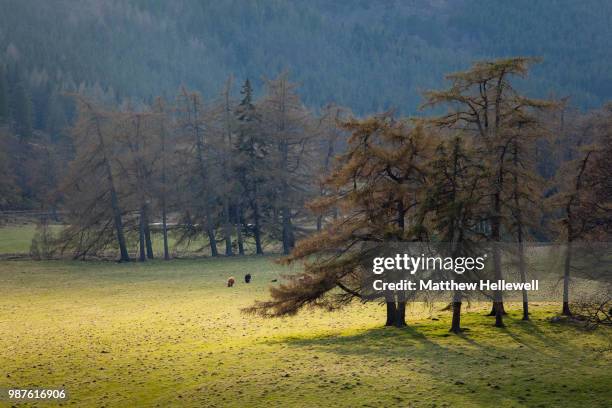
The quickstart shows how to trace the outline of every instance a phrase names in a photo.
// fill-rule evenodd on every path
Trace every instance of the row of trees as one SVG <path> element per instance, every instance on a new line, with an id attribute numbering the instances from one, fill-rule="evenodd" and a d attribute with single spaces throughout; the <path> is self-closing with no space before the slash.
<path id="1" fill-rule="evenodd" d="M 250 244 L 256 254 L 263 254 L 266 242 L 281 242 L 283 253 L 288 254 L 295 245 L 296 236 L 315 225 L 303 208 L 304 200 L 322 193 L 317 176 L 330 162 L 339 142 L 336 120 L 345 114 L 339 107 L 327 106 L 318 117 L 307 110 L 300 101 L 295 85 L 288 80 L 287 73 L 266 82 L 266 94 L 256 101 L 249 80 L 242 85 L 240 100 L 232 98 L 232 80 L 228 80 L 217 100 L 205 103 L 200 94 L 182 89 L 171 104 L 159 97 L 149 106 L 135 107 L 127 104 L 120 109 L 100 107 L 78 94 L 78 118 L 72 130 L 75 155 L 60 189 L 67 226 L 60 240 L 62 251 L 71 251 L 76 258 L 92 255 L 110 248 L 118 248 L 122 262 L 130 260 L 130 242 L 138 242 L 138 256 L 141 261 L 154 257 L 151 229 L 160 226 L 164 258 L 170 258 L 168 229 L 174 226 L 179 241 L 204 239 L 212 256 L 244 254 Z"/>
<path id="2" fill-rule="evenodd" d="M 446 242 L 450 257 L 465 254 L 474 243 L 485 242 L 493 244 L 492 266 L 496 280 L 502 278 L 502 258 L 499 242 L 517 243 L 521 280 L 526 280 L 525 243 L 531 240 L 556 240 L 568 243 L 565 257 L 563 314 L 569 314 L 569 283 L 572 258 L 571 243 L 577 240 L 609 241 L 612 223 L 612 188 L 609 177 L 611 170 L 609 162 L 612 130 L 612 106 L 584 115 L 570 114 L 564 103 L 529 98 L 514 89 L 514 78 L 525 76 L 534 60 L 526 58 L 512 58 L 475 64 L 470 70 L 448 75 L 450 85 L 446 90 L 427 92 L 424 107 L 448 106 L 448 113 L 414 120 L 398 119 L 389 114 L 348 121 L 343 127 L 351 134 L 347 148 L 326 180 L 328 194 L 311 202 L 310 207 L 315 212 L 326 213 L 339 208 L 339 216 L 318 233 L 300 241 L 286 262 L 306 261 L 304 272 L 271 289 L 271 300 L 257 302 L 245 311 L 266 316 L 292 315 L 305 306 L 336 308 L 355 300 L 385 302 L 387 310 L 387 325 L 405 326 L 407 292 L 397 292 L 373 295 L 363 271 L 372 255 L 391 243 L 404 242 Z M 451 331 L 460 332 L 461 304 L 467 294 L 455 292 L 452 299 L 453 317 Z M 492 295 L 495 325 L 502 328 L 504 312 L 502 292 L 497 291 Z M 527 292 L 523 292 L 523 319 L 529 319 Z"/>
<path id="3" fill-rule="evenodd" d="M 564 240 L 568 245 L 564 274 L 564 314 L 569 314 L 569 284 L 572 265 L 572 242 L 586 239 L 607 241 L 610 231 L 609 151 L 612 110 L 609 106 L 584 114 L 569 109 L 567 102 L 528 98 L 514 88 L 514 77 L 525 77 L 534 59 L 513 58 L 476 64 L 467 71 L 449 75 L 450 86 L 446 90 L 427 92 L 424 107 L 448 107 L 448 113 L 415 119 L 396 118 L 391 112 L 360 120 L 349 117 L 346 110 L 329 105 L 316 116 L 302 105 L 296 87 L 285 74 L 266 82 L 266 93 L 256 101 L 249 80 L 242 85 L 239 99 L 233 97 L 231 79 L 217 98 L 206 103 L 198 93 L 182 89 L 172 102 L 158 98 L 147 106 L 125 103 L 120 107 L 98 105 L 76 93 L 78 112 L 70 146 L 74 153 L 58 191 L 48 187 L 54 206 L 63 209 L 67 226 L 59 240 L 61 250 L 80 258 L 116 249 L 124 262 L 136 255 L 142 261 L 155 257 L 153 232 L 159 231 L 165 260 L 170 258 L 169 229 L 180 242 L 200 240 L 212 256 L 263 252 L 266 244 L 279 245 L 288 262 L 307 260 L 305 272 L 272 289 L 272 300 L 255 304 L 249 311 L 274 316 L 294 313 L 307 304 L 334 308 L 356 299 L 385 301 L 388 325 L 404 325 L 407 293 L 386 293 L 383 300 L 368 294 L 361 269 L 374 250 L 392 242 L 447 242 L 450 256 L 462 256 L 474 243 L 516 242 L 522 281 L 526 279 L 525 242 L 536 240 Z M 467 293 L 454 293 L 452 331 L 460 331 L 461 306 Z M 491 312 L 498 326 L 503 326 L 504 306 L 501 292 L 496 292 Z M 496 278 L 501 278 L 502 256 L 495 244 L 492 259 Z M 523 292 L 523 317 L 529 319 L 527 292 Z M 319 230 L 293 248 L 298 237 Z M 56 163 L 48 153 L 48 164 Z"/>

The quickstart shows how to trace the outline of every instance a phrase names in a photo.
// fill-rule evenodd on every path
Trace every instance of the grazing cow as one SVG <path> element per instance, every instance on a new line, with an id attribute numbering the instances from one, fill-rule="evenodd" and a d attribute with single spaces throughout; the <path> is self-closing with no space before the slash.
<path id="1" fill-rule="evenodd" d="M 247 273 L 244 278 L 246 284 L 247 282 L 247 284 L 250 283 L 251 279 L 251 274 L 249 273 Z"/>
<path id="2" fill-rule="evenodd" d="M 232 287 L 234 285 L 235 281 L 234 277 L 230 277 L 229 279 L 228 277 L 227 283 L 227 287 Z"/>

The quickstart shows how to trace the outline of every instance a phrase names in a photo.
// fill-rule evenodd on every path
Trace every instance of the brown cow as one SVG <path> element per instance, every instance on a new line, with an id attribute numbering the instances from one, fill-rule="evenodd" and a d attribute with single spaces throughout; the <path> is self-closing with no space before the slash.
<path id="1" fill-rule="evenodd" d="M 231 287 L 233 286 L 235 282 L 235 278 L 234 277 L 230 277 L 229 279 L 228 277 L 227 283 L 227 287 Z"/>

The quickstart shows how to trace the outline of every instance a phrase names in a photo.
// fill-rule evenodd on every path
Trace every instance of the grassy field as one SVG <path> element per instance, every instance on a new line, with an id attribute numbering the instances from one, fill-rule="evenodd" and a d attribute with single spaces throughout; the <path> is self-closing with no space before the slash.
<path id="1" fill-rule="evenodd" d="M 607 330 L 585 332 L 575 327 L 549 323 L 547 319 L 559 308 L 554 305 L 533 305 L 533 322 L 521 322 L 518 307 L 511 309 L 506 329 L 493 329 L 491 318 L 482 316 L 487 305 L 474 305 L 465 316 L 463 325 L 470 329 L 465 336 L 448 335 L 450 313 L 415 304 L 410 308 L 408 329 L 382 328 L 383 307 L 374 304 L 356 305 L 338 312 L 306 311 L 293 318 L 267 320 L 241 314 L 239 309 L 264 296 L 271 280 L 288 271 L 271 262 L 270 258 L 248 258 L 159 261 L 127 264 L 106 262 L 0 261 L 0 387 L 65 387 L 71 397 L 63 405 L 109 407 L 142 406 L 351 406 L 398 406 L 605 407 L 612 401 L 611 332 Z M 233 289 L 224 286 L 228 276 L 236 276 L 238 283 Z M 247 271 L 252 273 L 255 281 L 247 286 L 241 279 Z"/>
<path id="2" fill-rule="evenodd" d="M 36 233 L 36 224 L 32 223 L 17 223 L 13 224 L 0 226 L 0 257 L 8 255 L 26 255 L 30 253 L 32 239 Z M 195 256 L 209 255 L 210 253 L 208 246 L 209 242 L 201 235 L 194 238 L 189 241 L 186 240 L 178 244 L 179 232 L 170 229 L 168 239 L 171 256 L 175 257 L 180 256 Z M 156 257 L 163 257 L 163 238 L 161 232 L 154 230 L 152 233 L 152 248 Z M 127 235 L 128 250 L 133 258 L 138 258 L 138 237 Z M 265 252 L 272 252 L 279 251 L 280 247 L 277 243 L 264 240 L 263 247 Z M 49 226 L 53 237 L 58 237 L 64 227 L 58 224 L 53 224 Z M 246 253 L 254 252 L 255 244 L 252 239 L 246 239 L 244 244 Z M 222 242 L 219 246 L 220 253 L 225 250 Z M 67 258 L 71 257 L 70 252 L 63 255 Z M 117 252 L 117 248 L 110 248 L 110 251 Z M 238 253 L 238 248 L 234 248 L 234 252 Z M 233 243 L 237 246 L 237 241 Z"/>
<path id="3" fill-rule="evenodd" d="M 0 254 L 25 254 L 29 253 L 32 239 L 34 235 L 36 228 L 35 224 L 13 224 L 15 225 L 1 226 L 0 229 Z"/>

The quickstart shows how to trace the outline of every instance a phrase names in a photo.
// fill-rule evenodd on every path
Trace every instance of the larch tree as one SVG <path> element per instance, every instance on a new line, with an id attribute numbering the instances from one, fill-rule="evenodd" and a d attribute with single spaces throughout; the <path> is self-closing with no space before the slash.
<path id="1" fill-rule="evenodd" d="M 563 164 L 557 175 L 557 187 L 559 191 L 550 201 L 564 212 L 560 220 L 562 236 L 565 243 L 565 253 L 563 277 L 563 294 L 562 315 L 571 316 L 570 299 L 570 283 L 573 264 L 574 246 L 577 241 L 591 241 L 608 242 L 612 234 L 612 186 L 610 182 L 610 156 L 612 140 L 612 108 L 608 104 L 604 108 L 582 118 L 575 128 L 575 133 L 568 138 L 573 141 L 569 160 Z"/>
<path id="2" fill-rule="evenodd" d="M 530 231 L 535 230 L 540 226 L 544 211 L 544 201 L 545 183 L 542 177 L 538 174 L 536 157 L 538 140 L 550 132 L 540 123 L 540 119 L 531 113 L 521 115 L 517 115 L 517 123 L 509 140 L 508 188 L 503 197 L 502 203 L 509 215 L 503 219 L 507 232 L 512 235 L 517 245 L 516 249 L 519 275 L 522 283 L 527 282 L 527 265 L 525 251 L 525 244 L 530 236 Z M 529 304 L 527 291 L 523 288 L 522 295 L 523 320 L 529 320 Z"/>
<path id="3" fill-rule="evenodd" d="M 503 211 L 503 191 L 508 188 L 508 166 L 511 156 L 511 139 L 519 122 L 516 116 L 527 116 L 528 112 L 552 106 L 550 102 L 528 98 L 518 92 L 512 84 L 513 77 L 525 77 L 535 59 L 519 57 L 476 63 L 466 71 L 451 74 L 446 77 L 451 83 L 450 87 L 444 90 L 427 92 L 425 107 L 449 106 L 449 112 L 431 119 L 431 123 L 441 128 L 449 128 L 461 131 L 474 139 L 489 175 L 489 191 L 490 203 L 487 220 L 490 231 L 489 238 L 493 245 L 493 263 L 496 279 L 502 279 L 502 257 L 498 244 L 502 239 L 502 227 L 505 215 Z M 503 317 L 504 313 L 502 291 L 496 291 L 491 314 L 495 316 L 495 326 L 503 328 Z"/>
<path id="4" fill-rule="evenodd" d="M 215 107 L 213 114 L 215 117 L 216 127 L 216 132 L 217 150 L 219 154 L 220 167 L 219 182 L 217 186 L 217 193 L 222 203 L 222 217 L 223 233 L 225 244 L 225 256 L 234 256 L 232 241 L 233 230 L 232 223 L 232 209 L 237 207 L 237 202 L 239 198 L 237 192 L 237 187 L 232 170 L 233 168 L 234 139 L 236 127 L 236 122 L 233 114 L 234 108 L 234 103 L 230 96 L 231 91 L 232 79 L 228 78 L 221 94 L 221 99 Z M 240 232 L 241 228 L 239 224 L 237 227 L 241 254 L 244 254 L 242 238 Z"/>
<path id="5" fill-rule="evenodd" d="M 484 187 L 486 180 L 482 166 L 470 143 L 458 136 L 443 137 L 437 148 L 430 163 L 425 197 L 419 208 L 421 215 L 417 218 L 423 222 L 423 227 L 429 236 L 435 235 L 442 244 L 440 249 L 446 252 L 443 256 L 458 257 L 472 256 L 473 246 L 483 238 L 476 230 L 481 218 L 483 205 L 485 206 L 486 196 Z M 461 309 L 463 300 L 469 294 L 456 290 L 453 295 L 452 304 L 452 321 L 450 331 L 454 333 L 461 333 Z M 454 275 L 452 280 L 461 280 L 462 275 Z"/>
<path id="6" fill-rule="evenodd" d="M 282 73 L 275 79 L 266 81 L 266 94 L 257 107 L 262 117 L 261 126 L 268 143 L 275 146 L 274 150 L 270 152 L 269 156 L 272 166 L 270 177 L 274 187 L 275 208 L 280 218 L 280 226 L 283 254 L 288 254 L 295 245 L 295 232 L 294 219 L 298 214 L 305 196 L 311 195 L 311 157 L 315 137 L 311 133 L 312 123 L 310 114 L 301 101 L 297 92 L 297 85 L 290 82 L 287 73 Z"/>
<path id="7" fill-rule="evenodd" d="M 320 164 L 319 173 L 319 195 L 323 198 L 327 193 L 324 180 L 332 167 L 334 158 L 338 151 L 345 135 L 345 131 L 341 128 L 341 124 L 349 114 L 347 110 L 334 104 L 328 104 L 322 111 L 318 119 L 317 132 L 320 138 L 319 147 Z M 316 224 L 317 231 L 321 231 L 324 219 L 329 214 L 318 214 Z M 332 209 L 332 214 L 337 217 L 337 209 Z"/>
<path id="8" fill-rule="evenodd" d="M 155 144 L 153 124 L 153 115 L 149 112 L 134 112 L 131 108 L 126 111 L 120 113 L 121 119 L 121 136 L 118 142 L 120 147 L 117 157 L 121 165 L 123 182 L 127 184 L 126 195 L 130 196 L 133 210 L 138 213 L 139 260 L 143 262 L 154 257 L 152 246 L 150 224 L 153 207 L 154 193 L 153 179 L 154 167 L 159 159 L 159 145 Z"/>
<path id="9" fill-rule="evenodd" d="M 153 131 L 157 133 L 159 143 L 160 157 L 159 163 L 156 168 L 159 179 L 158 187 L 157 189 L 162 220 L 162 231 L 164 260 L 170 260 L 168 237 L 168 218 L 169 190 L 169 178 L 172 159 L 172 153 L 174 150 L 174 145 L 171 140 L 171 134 L 168 130 L 168 121 L 169 117 L 166 105 L 161 97 L 157 97 L 153 107 L 154 116 L 152 118 L 154 122 Z"/>
<path id="10" fill-rule="evenodd" d="M 210 144 L 205 138 L 207 129 L 206 124 L 206 114 L 201 97 L 198 93 L 191 93 L 183 88 L 177 97 L 177 127 L 182 136 L 181 141 L 182 152 L 188 165 L 182 175 L 190 196 L 187 198 L 190 210 L 186 216 L 195 216 L 198 223 L 202 225 L 205 234 L 209 242 L 211 256 L 218 256 L 217 244 L 215 232 L 215 214 L 216 198 L 212 183 L 210 161 L 212 156 L 209 150 Z"/>
<path id="11" fill-rule="evenodd" d="M 117 165 L 112 160 L 116 148 L 119 130 L 117 124 L 117 113 L 104 111 L 84 98 L 77 95 L 78 118 L 72 130 L 72 134 L 75 151 L 75 158 L 70 164 L 69 172 L 63 181 L 61 190 L 65 200 L 69 227 L 63 231 L 61 239 L 62 250 L 72 249 L 75 257 L 83 257 L 105 248 L 114 243 L 118 246 L 121 261 L 130 261 L 125 237 L 123 218 L 125 211 L 121 204 L 116 177 L 118 173 Z"/>

